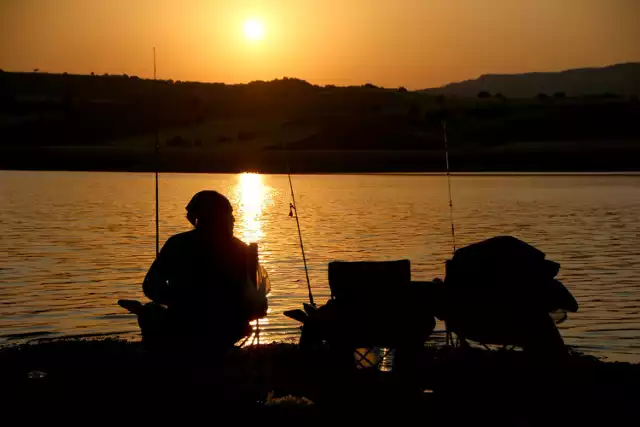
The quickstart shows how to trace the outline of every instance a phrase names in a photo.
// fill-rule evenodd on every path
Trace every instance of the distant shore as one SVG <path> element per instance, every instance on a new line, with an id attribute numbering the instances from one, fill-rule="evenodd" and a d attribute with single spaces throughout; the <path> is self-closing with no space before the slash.
<path id="1" fill-rule="evenodd" d="M 635 92 L 599 93 L 596 89 L 573 93 L 560 91 L 524 98 L 484 91 L 463 96 L 380 88 L 369 84 L 349 87 L 319 86 L 294 78 L 234 85 L 145 80 L 136 77 L 0 72 L 0 168 L 38 170 L 144 171 L 230 173 L 242 172 L 285 173 L 289 166 L 293 173 L 395 173 L 444 172 L 445 166 L 443 122 L 449 146 L 452 172 L 585 172 L 640 171 L 640 129 L 637 125 L 640 103 Z M 154 150 L 156 143 L 161 146 L 158 157 Z"/>
<path id="2" fill-rule="evenodd" d="M 444 150 L 214 150 L 163 148 L 158 154 L 149 149 L 102 146 L 83 146 L 79 147 L 6 147 L 0 150 L 0 168 L 14 170 L 118 171 L 129 172 L 149 172 L 157 170 L 165 172 L 222 173 L 255 172 L 270 173 L 286 173 L 288 165 L 293 173 L 384 173 L 445 172 Z M 497 147 L 472 150 L 450 151 L 451 170 L 458 172 L 640 172 L 640 145 L 634 141 L 625 141 L 596 144 L 582 143 L 579 150 L 575 150 L 575 144 L 554 144 L 542 143 L 517 145 L 506 148 Z"/>

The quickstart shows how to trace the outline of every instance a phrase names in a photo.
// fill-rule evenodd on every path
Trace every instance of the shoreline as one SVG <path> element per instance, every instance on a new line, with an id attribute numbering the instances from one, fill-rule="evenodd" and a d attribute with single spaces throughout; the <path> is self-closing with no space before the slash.
<path id="1" fill-rule="evenodd" d="M 640 177 L 640 170 L 636 171 L 480 171 L 476 172 L 470 171 L 451 171 L 451 177 L 567 177 L 618 177 L 623 178 Z M 307 172 L 292 172 L 292 176 L 367 176 L 390 177 L 446 177 L 446 172 L 426 172 Z M 16 168 L 0 168 L 0 172 L 53 172 L 70 173 L 137 174 L 145 174 L 154 173 L 155 171 L 106 170 L 88 169 L 38 169 Z M 159 171 L 165 175 L 195 175 L 199 174 L 206 175 L 218 175 L 257 174 L 286 177 L 287 173 L 275 172 L 238 171 L 234 172 L 203 172 Z"/>
<path id="2" fill-rule="evenodd" d="M 230 173 L 253 172 L 268 174 L 286 174 L 289 166 L 292 174 L 445 174 L 444 150 L 209 150 L 162 148 L 157 156 L 154 150 L 139 148 L 126 148 L 109 146 L 67 147 L 6 147 L 0 150 L 0 169 L 13 170 L 87 171 L 118 172 L 207 173 Z M 582 150 L 569 149 L 565 150 L 503 149 L 483 149 L 451 150 L 449 154 L 452 173 L 459 175 L 480 173 L 501 175 L 510 174 L 633 174 L 640 173 L 640 165 L 636 160 L 640 155 L 640 143 L 635 147 L 606 147 L 600 146 Z"/>

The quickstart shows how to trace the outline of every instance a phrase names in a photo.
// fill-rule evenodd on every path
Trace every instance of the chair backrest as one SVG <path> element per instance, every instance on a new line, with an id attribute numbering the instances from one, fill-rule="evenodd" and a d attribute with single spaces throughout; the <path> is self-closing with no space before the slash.
<path id="1" fill-rule="evenodd" d="M 381 262 L 330 262 L 329 267 L 329 281 L 333 300 L 341 322 L 339 327 L 344 339 L 358 347 L 382 347 L 397 348 L 399 343 L 424 341 L 432 330 L 435 322 L 426 302 L 423 297 L 422 286 L 411 281 L 411 266 L 409 260 Z"/>
<path id="2" fill-rule="evenodd" d="M 268 303 L 267 295 L 270 290 L 270 284 L 268 276 L 265 269 L 259 264 L 258 247 L 257 243 L 251 243 L 247 248 L 246 257 L 247 279 L 251 286 L 255 291 L 246 293 L 245 297 L 249 306 L 250 320 L 255 320 L 263 317 L 267 315 Z"/>
<path id="3" fill-rule="evenodd" d="M 270 280 L 266 269 L 259 263 L 258 248 L 257 243 L 250 243 L 247 247 L 247 276 L 252 285 L 267 295 L 270 291 Z"/>
<path id="4" fill-rule="evenodd" d="M 258 270 L 259 261 L 258 252 L 258 243 L 250 243 L 247 247 L 247 254 L 246 252 L 247 260 L 247 273 L 248 279 L 254 287 L 258 288 L 258 276 L 256 273 Z"/>
<path id="5" fill-rule="evenodd" d="M 369 304 L 382 303 L 386 304 L 396 296 L 400 296 L 407 288 L 411 280 L 411 268 L 409 260 L 399 260 L 397 261 L 365 262 L 348 262 L 336 261 L 329 263 L 329 282 L 332 298 L 344 303 L 358 304 L 360 302 Z"/>

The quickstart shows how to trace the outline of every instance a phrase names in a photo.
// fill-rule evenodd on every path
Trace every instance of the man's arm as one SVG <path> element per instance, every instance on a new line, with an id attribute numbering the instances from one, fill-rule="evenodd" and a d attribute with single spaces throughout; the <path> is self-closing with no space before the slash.
<path id="1" fill-rule="evenodd" d="M 168 282 L 171 263 L 173 242 L 171 237 L 165 244 L 151 266 L 143 282 L 143 293 L 152 301 L 160 304 L 167 305 L 171 302 L 170 289 Z"/>

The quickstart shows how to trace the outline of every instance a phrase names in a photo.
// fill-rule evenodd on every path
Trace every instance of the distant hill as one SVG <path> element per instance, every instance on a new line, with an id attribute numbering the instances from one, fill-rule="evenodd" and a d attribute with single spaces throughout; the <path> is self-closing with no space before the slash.
<path id="1" fill-rule="evenodd" d="M 218 172 L 258 171 L 284 173 L 288 161 L 295 172 L 408 172 L 440 170 L 444 167 L 442 121 L 445 117 L 452 166 L 456 170 L 492 170 L 496 171 L 547 170 L 574 171 L 639 170 L 640 142 L 640 99 L 607 94 L 617 82 L 613 78 L 606 90 L 592 90 L 596 96 L 575 96 L 568 88 L 564 97 L 549 87 L 532 91 L 533 96 L 543 91 L 552 96 L 517 99 L 508 90 L 500 89 L 507 97 L 498 96 L 494 87 L 487 87 L 493 96 L 476 97 L 479 88 L 473 88 L 469 97 L 448 97 L 444 101 L 432 94 L 368 85 L 347 87 L 319 86 L 294 78 L 232 85 L 209 83 L 146 80 L 126 75 L 85 75 L 0 72 L 0 168 L 84 170 L 148 170 Z M 159 157 L 155 154 L 156 130 L 160 144 Z M 637 69 L 637 65 L 617 66 Z M 599 70 L 585 70 L 588 75 Z"/>
<path id="2" fill-rule="evenodd" d="M 423 90 L 428 93 L 463 96 L 475 96 L 480 92 L 485 91 L 494 94 L 500 93 L 508 97 L 532 97 L 542 93 L 549 95 L 556 93 L 564 93 L 568 96 L 595 95 L 601 94 L 640 95 L 640 63 L 625 63 L 599 68 L 588 68 L 574 69 L 558 72 L 540 72 L 520 74 L 489 74 L 483 75 L 476 79 L 446 85 L 442 87 Z"/>

